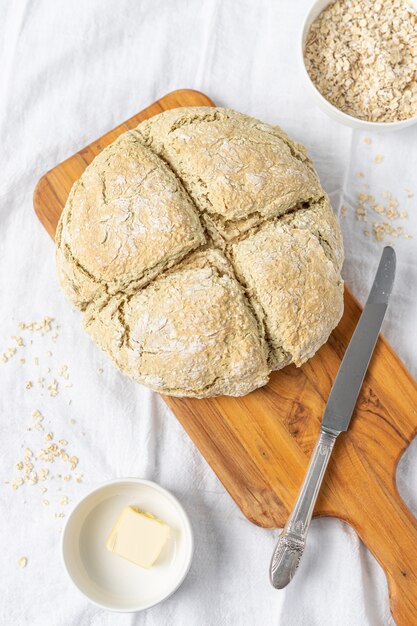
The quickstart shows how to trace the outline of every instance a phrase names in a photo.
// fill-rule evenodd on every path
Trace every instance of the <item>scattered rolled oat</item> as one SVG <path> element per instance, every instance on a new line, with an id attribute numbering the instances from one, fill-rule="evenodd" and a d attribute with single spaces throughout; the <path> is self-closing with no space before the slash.
<path id="1" fill-rule="evenodd" d="M 20 477 L 12 481 L 11 486 L 13 487 L 11 488 L 15 490 L 17 489 L 24 484 L 23 478 Z"/>
<path id="2" fill-rule="evenodd" d="M 16 353 L 16 348 L 14 347 L 8 347 L 6 351 L 1 355 L 1 360 L 3 363 L 7 363 L 10 358 Z"/>
<path id="3" fill-rule="evenodd" d="M 38 322 L 33 322 L 29 323 L 21 322 L 19 323 L 19 327 L 21 330 L 42 331 L 42 334 L 48 332 L 52 330 L 52 323 L 55 319 L 51 317 L 46 317 Z"/>
<path id="4" fill-rule="evenodd" d="M 38 377 L 37 382 L 38 387 L 41 389 L 45 388 L 44 387 L 44 383 L 45 381 L 44 377 Z"/>
<path id="5" fill-rule="evenodd" d="M 407 238 L 409 237 L 404 233 L 404 227 L 402 226 L 395 227 L 387 222 L 378 223 L 377 221 L 372 224 L 373 233 L 376 241 L 384 241 L 385 234 L 396 238 L 401 236 Z"/>
<path id="6" fill-rule="evenodd" d="M 322 95 L 335 106 L 346 113 L 361 119 L 376 122 L 389 122 L 403 120 L 417 115 L 417 11 L 405 0 L 337 0 L 326 7 L 312 24 L 306 40 L 304 55 L 306 67 L 312 80 Z"/>
<path id="7" fill-rule="evenodd" d="M 356 219 L 360 221 L 367 221 L 367 215 L 365 206 L 363 204 L 359 204 L 356 208 Z"/>
<path id="8" fill-rule="evenodd" d="M 46 468 L 41 468 L 37 473 L 38 478 L 40 481 L 44 481 L 49 473 L 49 470 Z"/>
<path id="9" fill-rule="evenodd" d="M 68 380 L 69 376 L 68 365 L 64 365 L 59 368 L 58 373 L 63 378 Z"/>
<path id="10" fill-rule="evenodd" d="M 54 397 L 58 395 L 58 382 L 54 377 L 51 382 L 47 389 L 48 389 L 49 395 L 50 397 Z"/>
<path id="11" fill-rule="evenodd" d="M 36 454 L 22 442 L 21 458 L 14 465 L 17 475 L 3 481 L 4 485 L 9 485 L 13 491 L 32 485 L 39 485 L 39 490 L 35 489 L 32 493 L 40 495 L 38 503 L 47 506 L 54 504 L 56 497 L 60 498 L 60 505 L 68 504 L 69 500 L 67 496 L 58 496 L 57 491 L 57 478 L 68 483 L 71 479 L 78 484 L 82 482 L 82 475 L 73 473 L 76 469 L 79 463 L 78 457 L 68 450 L 68 441 L 62 437 L 54 441 L 54 434 L 49 432 L 50 426 L 45 430 L 44 425 L 52 420 L 45 420 L 39 409 L 34 409 L 32 413 L 33 422 L 26 428 L 30 433 L 31 447 L 35 449 Z M 21 365 L 27 363 L 28 367 L 41 366 L 41 358 L 32 355 L 30 346 L 34 343 L 26 333 L 35 332 L 39 335 L 49 334 L 48 340 L 57 341 L 59 326 L 54 323 L 53 317 L 46 317 L 38 322 L 20 322 L 19 326 L 24 337 L 19 334 L 11 335 L 11 345 L 2 356 L 0 352 L 0 360 L 6 362 L 19 351 L 24 354 L 28 351 L 26 358 L 20 357 L 19 361 Z M 49 375 L 47 383 L 39 371 L 34 379 L 25 381 L 25 389 L 47 389 L 50 397 L 55 397 L 60 390 L 59 381 L 63 387 L 70 387 L 68 365 L 63 365 L 52 372 L 52 368 L 47 368 Z M 63 464 L 64 472 L 52 475 L 46 466 L 53 463 Z M 55 490 L 50 482 L 52 488 L 46 500 L 45 495 L 48 491 L 46 480 L 55 482 Z M 44 350 L 42 354 L 51 357 L 53 352 Z M 72 418 L 68 420 L 70 424 L 75 424 L 76 420 Z M 64 517 L 64 512 L 59 512 L 56 517 Z M 37 435 L 35 431 L 44 431 Z M 67 404 L 72 404 L 70 399 Z"/>
<path id="12" fill-rule="evenodd" d="M 373 208 L 376 213 L 383 214 L 385 213 L 385 208 L 380 204 L 375 204 L 373 207 Z"/>
<path id="13" fill-rule="evenodd" d="M 370 145 L 372 143 L 372 139 L 369 137 L 364 137 L 363 142 L 365 144 Z"/>
<path id="14" fill-rule="evenodd" d="M 384 158 L 383 155 L 379 154 L 376 154 L 374 158 L 374 163 L 377 164 L 381 163 L 382 162 Z"/>
<path id="15" fill-rule="evenodd" d="M 33 410 L 32 415 L 33 419 L 34 417 L 35 423 L 33 427 L 36 430 L 43 430 L 42 422 L 44 418 L 39 410 Z"/>
<path id="16" fill-rule="evenodd" d="M 27 557 L 23 556 L 21 556 L 17 561 L 18 564 L 20 568 L 25 568 L 27 564 L 28 560 Z"/>
<path id="17" fill-rule="evenodd" d="M 408 219 L 408 211 L 399 211 L 400 202 L 389 190 L 382 193 L 384 200 L 378 204 L 374 195 L 362 192 L 357 194 L 356 219 L 359 221 L 368 221 L 368 212 L 372 211 L 377 214 L 384 217 L 388 221 L 378 222 L 373 222 L 372 227 L 372 233 L 376 241 L 380 242 L 385 241 L 385 236 L 388 235 L 395 238 L 402 237 L 407 239 L 411 239 L 412 235 L 405 232 L 404 225 L 393 225 L 392 221 Z M 365 236 L 369 236 L 370 231 L 366 229 L 363 231 Z"/>

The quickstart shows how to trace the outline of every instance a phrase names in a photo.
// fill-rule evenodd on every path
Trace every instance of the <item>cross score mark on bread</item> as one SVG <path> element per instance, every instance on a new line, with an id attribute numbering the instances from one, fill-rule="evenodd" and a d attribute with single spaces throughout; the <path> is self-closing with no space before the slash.
<path id="1" fill-rule="evenodd" d="M 58 277 L 70 300 L 84 312 L 85 329 L 127 375 L 159 392 L 182 396 L 243 395 L 265 384 L 271 371 L 292 362 L 298 366 L 310 358 L 327 339 L 343 312 L 343 284 L 340 273 L 344 253 L 338 223 L 304 148 L 288 139 L 282 130 L 231 110 L 205 107 L 189 107 L 164 112 L 121 136 L 94 159 L 73 187 L 59 223 L 56 237 Z"/>

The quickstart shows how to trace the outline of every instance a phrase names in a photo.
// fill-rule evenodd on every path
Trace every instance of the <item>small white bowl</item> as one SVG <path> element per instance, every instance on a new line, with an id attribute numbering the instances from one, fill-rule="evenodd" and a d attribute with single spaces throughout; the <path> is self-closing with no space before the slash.
<path id="1" fill-rule="evenodd" d="M 176 498 L 160 486 L 150 481 L 132 478 L 126 478 L 108 482 L 93 490 L 75 506 L 66 522 L 62 538 L 62 554 L 64 565 L 72 581 L 81 593 L 93 603 L 108 610 L 123 612 L 136 612 L 152 607 L 174 593 L 185 579 L 191 564 L 193 553 L 193 534 L 188 516 Z M 106 550 L 105 542 L 121 511 L 126 505 L 135 505 L 156 515 L 171 527 L 171 536 L 154 566 L 148 571 Z"/>
<path id="2" fill-rule="evenodd" d="M 298 54 L 300 58 L 300 64 L 306 87 L 308 91 L 318 106 L 328 115 L 335 120 L 343 124 L 354 128 L 371 132 L 390 132 L 399 130 L 417 123 L 417 116 L 395 122 L 372 122 L 363 120 L 347 114 L 342 111 L 330 103 L 318 90 L 311 79 L 304 62 L 304 49 L 307 36 L 312 23 L 325 7 L 329 5 L 334 0 L 316 0 L 312 5 L 305 18 L 302 25 L 300 38 L 298 48 Z M 416 7 L 416 0 L 410 2 Z"/>

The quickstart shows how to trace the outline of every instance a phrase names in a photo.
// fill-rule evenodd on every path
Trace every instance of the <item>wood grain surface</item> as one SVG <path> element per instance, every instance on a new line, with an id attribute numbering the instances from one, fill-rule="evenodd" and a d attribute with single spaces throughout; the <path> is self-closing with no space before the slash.
<path id="1" fill-rule="evenodd" d="M 345 349 L 360 315 L 360 307 L 346 288 L 344 316 L 328 341 L 309 362 L 299 369 L 291 366 L 273 374 L 267 386 L 241 398 L 220 397 L 202 400 L 164 397 L 164 399 L 248 519 L 262 527 L 280 527 L 284 525 L 305 473 L 331 386 Z M 417 624 L 417 522 L 398 494 L 395 478 L 397 461 L 417 431 L 417 384 L 388 343 L 380 336 L 361 392 L 349 432 L 339 436 L 315 510 L 314 516 L 336 516 L 351 525 L 384 569 L 388 581 L 392 613 L 399 626 Z M 54 168 L 41 178 L 34 192 L 34 206 L 39 219 L 52 237 L 71 186 L 97 154 L 123 132 L 136 126 L 139 122 L 164 110 L 180 106 L 213 105 L 207 96 L 193 90 L 179 90 L 167 95 Z"/>

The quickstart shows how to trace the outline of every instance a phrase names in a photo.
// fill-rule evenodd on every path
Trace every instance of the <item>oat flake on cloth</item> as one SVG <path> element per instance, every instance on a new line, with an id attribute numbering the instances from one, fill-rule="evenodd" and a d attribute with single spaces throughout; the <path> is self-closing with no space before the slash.
<path id="1" fill-rule="evenodd" d="M 393 241 L 398 255 L 397 282 L 383 331 L 415 376 L 417 367 L 417 127 L 393 135 L 368 137 L 332 122 L 312 104 L 304 91 L 295 53 L 300 24 L 310 2 L 258 0 L 182 0 L 56 1 L 0 0 L 0 319 L 1 323 L 0 354 L 6 354 L 0 365 L 0 500 L 2 515 L 0 578 L 0 624 L 72 626 L 180 625 L 385 626 L 391 623 L 385 578 L 379 566 L 347 525 L 331 518 L 313 521 L 306 553 L 295 581 L 282 593 L 269 586 L 268 567 L 277 532 L 258 528 L 246 520 L 158 395 L 124 378 L 82 331 L 79 313 L 74 313 L 56 281 L 53 244 L 33 214 L 32 194 L 36 181 L 46 170 L 169 91 L 183 86 L 204 91 L 219 105 L 235 108 L 271 123 L 279 123 L 294 138 L 306 144 L 343 225 L 346 250 L 345 277 L 356 296 L 364 302 L 384 241 Z M 157 481 L 177 495 L 189 514 L 195 531 L 196 551 L 190 574 L 179 591 L 165 602 L 141 614 L 117 614 L 104 611 L 86 602 L 69 583 L 60 563 L 60 531 L 69 507 L 97 483 L 121 476 L 139 476 Z M 417 444 L 412 444 L 400 464 L 398 482 L 407 504 L 417 513 Z M 18 477 L 41 461 L 28 455 L 49 446 L 48 432 L 64 451 L 48 465 L 50 474 L 36 484 L 19 486 Z M 387 217 L 387 210 L 394 210 L 396 198 L 401 216 Z M 3 481 L 15 481 L 16 490 Z"/>

